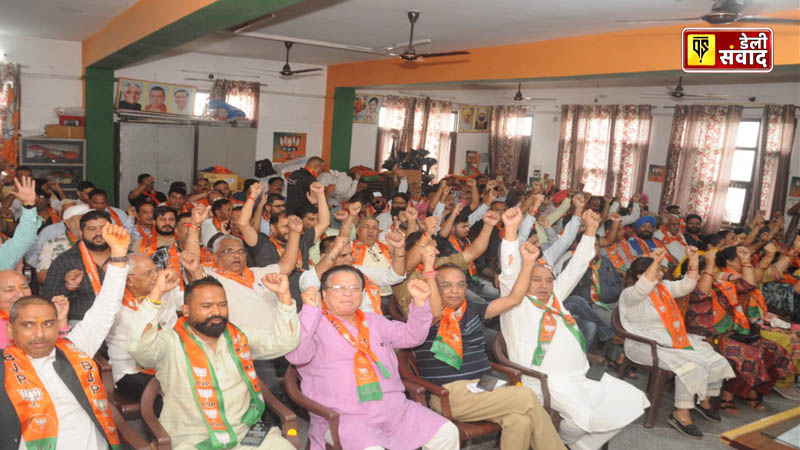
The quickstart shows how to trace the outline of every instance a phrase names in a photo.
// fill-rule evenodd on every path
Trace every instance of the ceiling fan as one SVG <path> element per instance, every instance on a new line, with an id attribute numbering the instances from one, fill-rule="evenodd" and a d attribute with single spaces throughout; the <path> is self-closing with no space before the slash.
<path id="1" fill-rule="evenodd" d="M 544 98 L 524 97 L 521 91 L 521 81 L 518 84 L 518 90 L 514 96 L 510 97 L 506 96 L 507 99 L 510 99 L 516 102 L 519 102 L 527 100 L 538 101 L 554 101 L 558 99 L 554 98 Z"/>
<path id="2" fill-rule="evenodd" d="M 419 11 L 412 10 L 407 12 L 408 18 L 411 24 L 409 42 L 408 46 L 399 54 L 397 56 L 406 61 L 414 61 L 420 58 L 428 58 L 471 54 L 467 51 L 436 52 L 434 53 L 417 53 L 414 44 L 413 36 L 415 23 L 418 21 L 420 15 Z"/>
<path id="3" fill-rule="evenodd" d="M 754 1 L 752 0 L 717 0 L 713 3 L 711 11 L 699 17 L 679 18 L 663 18 L 644 20 L 617 20 L 617 22 L 636 23 L 640 23 L 670 21 L 688 21 L 701 20 L 713 25 L 721 25 L 735 23 L 760 23 L 783 24 L 800 24 L 800 20 L 794 19 L 777 18 L 743 15 L 742 11 Z"/>
<path id="4" fill-rule="evenodd" d="M 289 41 L 285 41 L 286 55 L 286 62 L 282 69 L 279 73 L 282 76 L 288 77 L 297 74 L 319 71 L 324 70 L 321 68 L 316 68 L 296 70 L 292 70 L 289 64 L 289 53 L 292 46 L 293 42 Z"/>
<path id="5" fill-rule="evenodd" d="M 724 100 L 728 98 L 728 95 L 707 94 L 703 95 L 695 94 L 687 94 L 682 84 L 682 77 L 679 77 L 679 83 L 673 88 L 667 87 L 667 94 L 645 94 L 644 97 L 659 98 L 670 97 L 675 100 L 681 100 L 685 98 L 690 99 Z"/>

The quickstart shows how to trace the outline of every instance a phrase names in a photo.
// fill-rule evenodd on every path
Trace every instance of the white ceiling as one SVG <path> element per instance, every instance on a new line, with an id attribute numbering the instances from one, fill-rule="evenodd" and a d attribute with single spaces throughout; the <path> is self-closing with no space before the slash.
<path id="1" fill-rule="evenodd" d="M 415 29 L 415 40 L 429 38 L 434 42 L 421 47 L 417 51 L 447 51 L 544 40 L 620 30 L 650 27 L 655 24 L 626 24 L 614 22 L 623 19 L 645 19 L 699 16 L 711 10 L 711 0 L 451 0 L 446 1 L 412 0 L 381 1 L 369 0 L 320 0 L 313 2 L 304 2 L 276 13 L 275 17 L 251 26 L 247 31 L 375 48 L 408 41 L 409 26 L 406 11 L 415 8 L 422 13 Z M 274 60 L 284 58 L 283 43 L 235 35 L 229 32 L 219 32 L 184 45 L 176 50 Z M 313 64 L 325 65 L 380 58 L 366 54 L 297 44 L 292 50 L 292 61 Z M 745 10 L 745 14 L 754 15 L 799 8 L 799 0 L 756 0 Z"/>
<path id="2" fill-rule="evenodd" d="M 55 39 L 73 41 L 81 41 L 88 38 L 98 31 L 110 21 L 134 4 L 138 0 L 0 0 L 0 35 L 7 35 Z"/>

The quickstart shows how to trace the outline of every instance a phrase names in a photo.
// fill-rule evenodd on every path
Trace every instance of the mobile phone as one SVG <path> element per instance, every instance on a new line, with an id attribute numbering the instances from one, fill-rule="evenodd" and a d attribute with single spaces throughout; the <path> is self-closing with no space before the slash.
<path id="1" fill-rule="evenodd" d="M 496 387 L 498 380 L 495 376 L 487 374 L 482 375 L 477 384 L 477 387 L 485 391 L 491 392 Z"/>
<path id="2" fill-rule="evenodd" d="M 254 424 L 241 441 L 241 445 L 258 447 L 265 439 L 269 431 L 269 425 L 261 421 Z"/>
<path id="3" fill-rule="evenodd" d="M 587 378 L 592 380 L 599 381 L 601 380 L 605 372 L 608 362 L 604 361 L 600 363 L 592 363 L 589 369 L 586 374 Z"/>

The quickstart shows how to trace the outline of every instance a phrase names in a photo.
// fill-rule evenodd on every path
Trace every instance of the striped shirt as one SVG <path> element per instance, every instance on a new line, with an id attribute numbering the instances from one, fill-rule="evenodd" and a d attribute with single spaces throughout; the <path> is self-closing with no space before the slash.
<path id="1" fill-rule="evenodd" d="M 488 304 L 481 304 L 468 301 L 464 318 L 460 322 L 462 338 L 463 362 L 460 371 L 436 359 L 430 349 L 437 335 L 439 326 L 438 322 L 432 326 L 424 343 L 415 349 L 416 363 L 422 378 L 438 385 L 442 385 L 459 380 L 478 379 L 484 374 L 491 374 L 491 369 L 485 349 L 485 337 L 482 323 Z"/>

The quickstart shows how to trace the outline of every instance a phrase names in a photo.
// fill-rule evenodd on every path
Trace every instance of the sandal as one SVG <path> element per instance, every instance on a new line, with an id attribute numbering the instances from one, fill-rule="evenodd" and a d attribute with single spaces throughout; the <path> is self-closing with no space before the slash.
<path id="1" fill-rule="evenodd" d="M 763 395 L 759 393 L 751 392 L 747 397 L 747 402 L 750 407 L 757 410 L 761 411 L 765 411 L 767 408 L 763 404 Z M 756 396 L 754 399 L 751 394 L 755 394 Z"/>
<path id="2" fill-rule="evenodd" d="M 720 410 L 727 414 L 734 415 L 739 414 L 739 411 L 734 402 L 733 399 L 729 400 L 720 399 Z"/>

